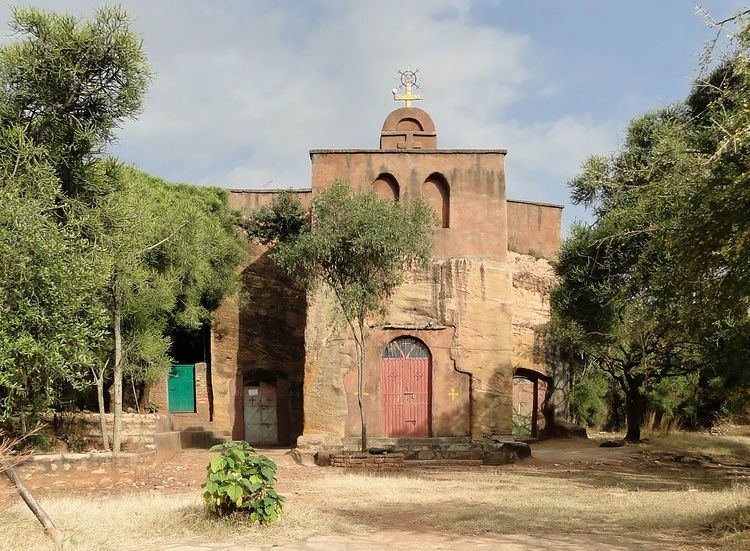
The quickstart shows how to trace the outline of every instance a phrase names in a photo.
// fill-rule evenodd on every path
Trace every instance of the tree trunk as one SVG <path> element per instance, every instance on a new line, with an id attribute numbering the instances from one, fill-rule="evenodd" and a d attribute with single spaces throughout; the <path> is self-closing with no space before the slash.
<path id="1" fill-rule="evenodd" d="M 367 436 L 367 431 L 364 398 L 365 353 L 364 330 L 364 320 L 359 320 L 359 329 L 360 337 L 357 344 L 358 360 L 358 400 L 360 412 L 361 428 L 361 451 L 366 453 L 368 449 Z"/>
<path id="2" fill-rule="evenodd" d="M 103 448 L 106 452 L 110 450 L 108 433 L 107 430 L 105 405 L 104 396 L 104 374 L 106 367 L 106 363 L 100 370 L 96 381 L 98 406 L 100 418 L 100 424 Z"/>
<path id="3" fill-rule="evenodd" d="M 3 467 L 6 475 L 16 488 L 21 497 L 42 525 L 45 531 L 53 540 L 57 545 L 61 545 L 63 541 L 63 534 L 54 524 L 29 491 L 21 479 L 12 467 Z"/>
<path id="4" fill-rule="evenodd" d="M 114 301 L 113 324 L 114 345 L 113 388 L 113 399 L 112 403 L 113 417 L 113 454 L 119 454 L 121 450 L 122 430 L 122 415 L 123 381 L 122 348 L 121 321 L 122 316 L 121 307 L 121 303 L 118 291 L 115 289 Z"/>
<path id="5" fill-rule="evenodd" d="M 641 394 L 640 389 L 636 386 L 630 386 L 626 393 L 626 410 L 627 432 L 624 440 L 631 442 L 639 442 L 641 438 L 641 425 L 643 420 L 644 410 L 643 398 Z"/>

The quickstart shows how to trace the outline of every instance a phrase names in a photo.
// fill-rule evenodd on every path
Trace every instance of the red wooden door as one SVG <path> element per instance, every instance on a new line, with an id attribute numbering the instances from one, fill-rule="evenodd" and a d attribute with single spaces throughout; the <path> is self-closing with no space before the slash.
<path id="1" fill-rule="evenodd" d="M 429 351 L 425 344 L 415 338 L 403 337 L 392 341 L 386 346 L 381 361 L 381 400 L 383 435 L 387 437 L 430 437 L 431 375 L 431 359 Z"/>

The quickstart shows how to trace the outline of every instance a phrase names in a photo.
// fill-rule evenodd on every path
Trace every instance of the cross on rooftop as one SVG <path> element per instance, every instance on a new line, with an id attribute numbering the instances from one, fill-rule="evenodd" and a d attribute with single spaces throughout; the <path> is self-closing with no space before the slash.
<path id="1" fill-rule="evenodd" d="M 398 71 L 401 85 L 405 90 L 405 94 L 398 94 L 396 88 L 392 91 L 395 101 L 404 101 L 404 107 L 412 107 L 412 101 L 421 100 L 424 98 L 420 95 L 416 95 L 412 94 L 412 87 L 420 88 L 417 84 L 417 78 L 416 74 L 419 70 L 412 71 L 408 66 L 406 71 Z"/>

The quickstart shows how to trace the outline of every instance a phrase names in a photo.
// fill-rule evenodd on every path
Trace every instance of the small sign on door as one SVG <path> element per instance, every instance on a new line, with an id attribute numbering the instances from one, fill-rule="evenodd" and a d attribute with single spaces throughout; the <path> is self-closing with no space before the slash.
<path id="1" fill-rule="evenodd" d="M 258 396 L 259 394 L 259 389 L 257 388 L 248 388 L 247 390 L 248 396 Z"/>

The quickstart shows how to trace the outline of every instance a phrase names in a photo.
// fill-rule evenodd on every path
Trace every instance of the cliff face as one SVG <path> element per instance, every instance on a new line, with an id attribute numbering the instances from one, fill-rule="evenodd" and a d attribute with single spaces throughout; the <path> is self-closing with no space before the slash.
<path id="1" fill-rule="evenodd" d="M 512 361 L 514 369 L 525 368 L 547 375 L 552 375 L 550 367 L 546 362 L 546 354 L 543 343 L 534 330 L 549 321 L 550 313 L 549 293 L 555 282 L 555 273 L 549 260 L 508 251 L 508 262 L 512 271 L 513 316 L 512 329 Z"/>

